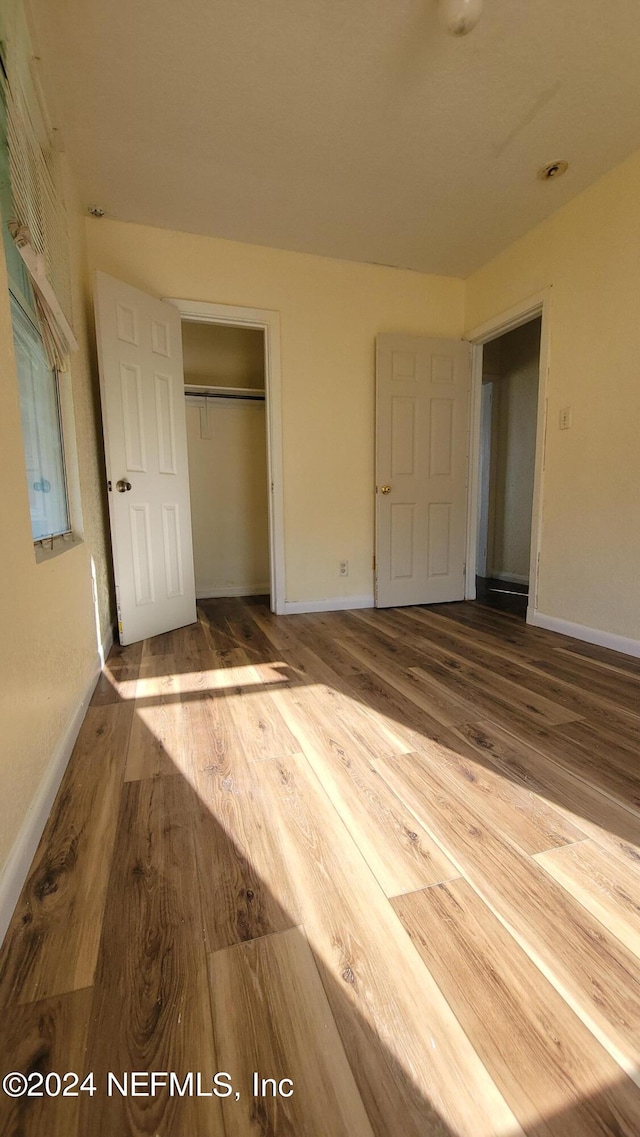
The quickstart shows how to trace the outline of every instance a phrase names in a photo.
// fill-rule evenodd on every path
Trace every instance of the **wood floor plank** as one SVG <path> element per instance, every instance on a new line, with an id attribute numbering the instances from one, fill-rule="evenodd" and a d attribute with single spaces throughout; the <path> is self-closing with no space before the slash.
<path id="1" fill-rule="evenodd" d="M 604 849 L 588 840 L 564 849 L 557 849 L 538 854 L 535 858 L 542 867 L 631 951 L 640 957 L 640 862 L 637 867 L 623 864 Z"/>
<path id="2" fill-rule="evenodd" d="M 427 723 L 434 720 L 446 730 L 488 715 L 510 724 L 517 729 L 529 726 L 538 727 L 540 715 L 547 717 L 547 709 L 542 700 L 533 695 L 530 704 L 526 692 L 520 690 L 518 695 L 512 698 L 507 689 L 498 696 L 479 680 L 471 684 L 465 676 L 449 671 L 438 664 L 431 665 L 428 672 L 422 667 L 402 667 L 393 659 L 385 659 L 384 650 L 369 651 L 366 643 L 358 643 L 351 637 L 338 642 L 340 646 L 365 668 L 428 716 Z M 550 716 L 565 721 L 566 714 L 562 710 Z M 428 726 L 427 733 L 433 737 L 440 732 Z M 419 748 L 422 742 L 414 737 L 414 744 Z"/>
<path id="3" fill-rule="evenodd" d="M 339 718 L 331 704 L 332 698 L 330 691 L 298 689 L 290 692 L 282 712 L 300 742 L 304 754 L 386 895 L 392 896 L 452 878 L 458 873 L 428 834 L 400 804 L 397 798 L 371 766 L 372 759 L 381 756 L 379 750 L 372 752 L 355 730 L 350 729 L 352 714 L 347 706 Z"/>
<path id="4" fill-rule="evenodd" d="M 572 718 L 568 717 L 562 720 L 566 723 L 591 717 L 595 717 L 610 729 L 626 737 L 640 741 L 640 723 L 636 707 L 635 713 L 630 706 L 621 706 L 620 702 L 598 694 L 593 684 L 593 690 L 578 681 L 576 671 L 571 679 L 568 669 L 560 676 L 554 674 L 555 665 L 537 659 L 531 661 L 524 669 L 525 676 L 524 681 L 529 691 L 535 695 L 541 694 L 556 701 L 572 713 Z"/>
<path id="5" fill-rule="evenodd" d="M 479 716 L 479 707 L 459 697 L 452 697 L 449 691 L 441 686 L 438 693 L 431 685 L 421 683 L 419 675 L 411 667 L 400 666 L 368 651 L 367 647 L 351 639 L 339 640 L 339 646 L 367 669 L 409 701 L 447 728 Z"/>
<path id="6" fill-rule="evenodd" d="M 640 746 L 634 732 L 627 734 L 617 726 L 609 729 L 595 713 L 588 720 L 561 725 L 556 732 L 559 740 L 559 748 L 553 755 L 560 762 L 563 755 L 569 754 L 579 760 L 582 768 L 588 769 L 588 778 L 597 783 L 603 792 L 640 811 L 640 772 L 637 761 Z"/>
<path id="7" fill-rule="evenodd" d="M 539 973 L 534 964 L 463 879 L 395 899 L 394 906 L 417 948 L 475 1048 L 526 1132 L 543 1133 L 549 1137 L 634 1137 L 640 1130 L 640 1089 L 627 1077 L 555 990 Z"/>
<path id="8" fill-rule="evenodd" d="M 535 690 L 535 684 L 521 674 L 519 683 L 497 674 L 494 669 L 483 669 L 463 663 L 459 657 L 448 657 L 439 662 L 431 662 L 428 667 L 419 666 L 410 669 L 421 677 L 439 680 L 440 684 L 458 691 L 462 688 L 466 693 L 466 698 L 473 701 L 478 705 L 516 709 L 523 715 L 538 723 L 553 726 L 569 722 L 578 717 L 579 712 L 551 699 Z"/>
<path id="9" fill-rule="evenodd" d="M 210 628 L 211 636 L 222 635 L 228 637 L 235 649 L 241 650 L 251 663 L 264 663 L 271 659 L 271 651 L 270 644 L 259 622 L 254 618 L 257 611 L 264 611 L 264 605 L 250 607 L 247 603 L 247 598 L 224 598 L 215 601 L 215 619 Z"/>
<path id="10" fill-rule="evenodd" d="M 331 1137 L 374 1137 L 330 1009 L 311 951 L 301 928 L 294 929 L 214 953 L 209 960 L 214 1025 L 219 1044 L 219 1063 L 242 1093 L 241 1101 L 230 1100 L 222 1102 L 226 1137 L 252 1137 L 257 1133 L 314 1137 L 326 1131 L 329 1102 Z M 262 1078 L 289 1079 L 292 1084 L 283 1087 L 290 1097 L 252 1097 L 254 1071 Z"/>
<path id="11" fill-rule="evenodd" d="M 125 783 L 123 793 L 91 1011 L 86 1061 L 101 1086 L 106 1084 L 107 1071 L 216 1071 L 201 912 L 196 881 L 196 862 L 190 821 L 197 798 L 182 776 L 174 776 Z M 102 1097 L 98 1111 L 94 1102 L 81 1102 L 81 1131 L 97 1137 L 139 1136 L 160 1133 L 188 1133 L 200 1137 L 221 1137 L 224 1132 L 217 1098 L 203 1100 L 160 1092 L 154 1097 Z"/>
<path id="12" fill-rule="evenodd" d="M 330 744 L 341 740 L 352 748 L 361 761 L 368 764 L 378 758 L 397 753 L 410 752 L 410 748 L 400 731 L 395 730 L 382 713 L 377 716 L 369 714 L 357 696 L 348 695 L 340 686 L 310 683 L 301 683 L 276 692 L 274 697 L 286 722 L 299 743 L 309 736 L 309 726 L 316 737 L 318 730 Z"/>
<path id="13" fill-rule="evenodd" d="M 573 1008 L 626 1070 L 636 1069 L 640 1060 L 640 965 L 636 957 L 540 868 L 531 858 L 518 852 L 507 837 L 496 835 L 451 782 L 441 777 L 422 755 L 381 760 L 377 766 L 401 799 L 410 807 L 485 902 L 515 936 Z"/>
<path id="14" fill-rule="evenodd" d="M 211 646 L 202 622 L 198 621 L 193 624 L 164 633 L 143 641 L 142 652 L 142 658 L 155 655 L 172 655 L 184 657 L 190 655 L 197 657 L 200 652 L 208 650 Z"/>
<path id="15" fill-rule="evenodd" d="M 90 986 L 93 981 L 106 896 L 110 862 L 116 831 L 120 791 L 133 712 L 132 704 L 122 703 L 88 708 L 66 772 L 8 930 L 0 956 L 0 1003 L 5 1007 L 11 1002 L 26 1003 Z"/>
<path id="16" fill-rule="evenodd" d="M 179 697 L 179 677 L 174 656 L 153 654 L 143 658 L 135 686 L 135 712 L 126 760 L 125 780 L 132 781 L 152 777 L 175 775 L 182 759 L 185 736 L 184 710 Z"/>
<path id="17" fill-rule="evenodd" d="M 503 771 L 482 760 L 482 756 L 465 744 L 463 730 L 457 745 L 444 746 L 427 740 L 417 753 L 441 776 L 455 784 L 459 793 L 468 801 L 470 808 L 477 812 L 496 834 L 504 835 L 521 851 L 532 854 L 584 839 L 586 835 L 578 819 L 569 817 L 516 778 L 505 777 Z"/>
<path id="18" fill-rule="evenodd" d="M 256 766 L 256 773 L 271 798 L 271 810 L 282 829 L 290 871 L 297 888 L 303 921 L 333 1014 L 373 1128 L 378 1137 L 423 1137 L 428 1134 L 464 1137 L 520 1133 L 518 1124 L 491 1081 L 433 980 L 423 965 L 346 829 L 336 831 L 335 812 L 304 759 L 293 757 Z"/>
<path id="19" fill-rule="evenodd" d="M 412 621 L 414 632 L 425 628 L 429 639 L 450 650 L 457 651 L 461 644 L 467 644 L 471 641 L 475 645 L 480 645 L 492 654 L 499 655 L 514 662 L 520 662 L 530 658 L 530 648 L 526 647 L 520 635 L 505 631 L 500 635 L 475 627 L 471 636 L 467 626 L 433 611 L 432 607 L 409 607 L 402 610 L 404 621 Z"/>
<path id="20" fill-rule="evenodd" d="M 28 1078 L 37 1075 L 77 1073 L 81 1084 L 89 1070 L 86 1064 L 85 1049 L 90 1017 L 91 989 L 87 988 L 21 1006 L 15 1004 L 3 1011 L 3 1022 L 0 1034 L 0 1069 L 2 1076 L 15 1070 Z M 85 1137 L 79 1126 L 80 1094 L 76 1083 L 77 1097 L 21 1097 L 14 1099 L 0 1091 L 0 1132 L 6 1137 Z M 101 1107 L 97 1093 L 91 1098 L 96 1115 Z M 74 1083 L 67 1079 L 62 1088 L 70 1091 L 74 1089 Z M 33 1089 L 42 1088 L 34 1078 L 30 1083 Z"/>
<path id="21" fill-rule="evenodd" d="M 487 654 L 515 665 L 519 665 L 530 657 L 530 649 L 526 649 L 519 638 L 500 636 L 474 628 L 472 636 L 468 627 L 455 621 L 446 619 L 427 608 L 409 608 L 380 610 L 364 610 L 352 613 L 352 619 L 367 623 L 387 635 L 401 640 L 422 654 L 433 647 L 457 655 L 461 655 L 482 666 L 486 661 Z"/>
<path id="22" fill-rule="evenodd" d="M 281 717 L 271 692 L 279 687 L 289 685 L 289 673 L 271 658 L 271 649 L 266 637 L 247 615 L 243 620 L 226 618 L 222 621 L 232 656 L 231 666 L 216 668 L 208 683 L 202 685 L 224 693 L 226 709 L 237 744 L 245 756 L 253 760 L 261 760 L 297 752 L 299 747 L 296 739 L 292 737 Z M 226 599 L 220 611 L 225 614 L 232 602 Z M 230 611 L 237 612 L 234 605 Z"/>
<path id="23" fill-rule="evenodd" d="M 589 663 L 619 670 L 628 675 L 634 675 L 640 679 L 640 660 L 626 654 L 593 644 L 582 641 L 573 641 L 568 644 L 557 644 L 555 649 L 575 655 Z"/>
<path id="24" fill-rule="evenodd" d="M 507 637 L 510 641 L 528 645 L 531 649 L 536 644 L 549 645 L 548 633 L 506 613 L 477 603 L 473 604 L 456 602 L 439 605 L 428 605 L 429 612 L 441 617 L 445 620 L 460 624 L 464 627 L 485 632 L 498 638 Z M 556 643 L 566 645 L 577 642 L 564 637 L 555 637 Z"/>
<path id="25" fill-rule="evenodd" d="M 390 664 L 395 661 L 404 668 L 436 678 L 443 685 L 459 692 L 465 701 L 472 699 L 486 706 L 488 700 L 499 706 L 514 707 L 524 714 L 549 725 L 570 721 L 584 713 L 558 701 L 558 690 L 549 679 L 541 683 L 527 670 L 508 660 L 502 662 L 493 655 L 488 661 L 484 652 L 471 642 L 466 653 L 461 647 L 455 652 L 440 647 L 426 637 L 407 633 L 399 643 L 390 638 L 385 631 L 362 634 L 360 619 L 353 613 L 348 626 L 349 635 L 354 637 L 374 659 L 378 654 L 382 663 Z M 569 688 L 569 696 L 574 692 Z"/>
<path id="26" fill-rule="evenodd" d="M 263 634 L 253 619 L 253 609 L 247 604 L 248 598 L 220 598 L 213 601 L 200 601 L 205 622 L 205 629 L 212 645 L 219 649 L 240 650 L 252 662 L 263 662 L 269 658 L 269 654 L 265 652 Z M 209 618 L 209 613 L 213 613 L 213 619 Z"/>
<path id="27" fill-rule="evenodd" d="M 379 700 L 362 699 L 362 691 L 352 671 L 349 678 L 328 664 L 324 656 L 322 643 L 314 643 L 318 651 L 313 651 L 300 641 L 298 631 L 289 628 L 290 621 L 278 621 L 271 614 L 253 610 L 252 616 L 278 654 L 286 657 L 285 674 L 289 674 L 292 687 L 319 689 L 323 699 L 330 700 L 332 715 L 348 717 L 351 730 L 371 753 L 377 757 L 390 753 L 408 752 L 415 748 L 414 742 L 409 740 Z"/>
<path id="28" fill-rule="evenodd" d="M 150 654 L 142 662 L 136 687 L 135 718 L 127 762 L 127 780 L 182 773 L 190 780 L 194 770 L 208 766 L 233 753 L 254 758 L 270 757 L 275 753 L 295 752 L 299 747 L 289 734 L 268 692 L 270 687 L 286 682 L 275 669 L 266 664 L 261 671 L 247 663 L 246 652 L 232 648 L 222 660 L 210 650 L 184 656 Z"/>
<path id="29" fill-rule="evenodd" d="M 498 645 L 503 642 L 524 648 L 527 657 L 532 660 L 541 654 L 560 652 L 566 653 L 583 661 L 619 669 L 625 674 L 640 677 L 640 660 L 622 653 L 561 634 L 547 632 L 506 613 L 492 610 L 479 603 L 431 605 L 425 610 L 449 625 L 453 624 L 491 638 Z"/>
<path id="30" fill-rule="evenodd" d="M 208 952 L 291 928 L 301 921 L 294 887 L 277 832 L 269 823 L 268 806 L 255 784 L 249 769 L 236 759 L 231 767 L 219 771 L 214 767 L 196 772 L 195 786 L 198 797 L 193 824 L 206 946 Z"/>
<path id="31" fill-rule="evenodd" d="M 485 720 L 477 723 L 462 725 L 459 733 L 477 752 L 482 761 L 502 774 L 506 780 L 519 783 L 535 795 L 537 799 L 552 803 L 555 809 L 611 853 L 632 866 L 640 863 L 640 822 L 638 816 L 601 791 L 584 777 L 581 770 L 575 771 L 569 766 L 561 765 L 544 751 L 543 745 L 538 738 L 535 748 L 500 727 Z"/>
<path id="32" fill-rule="evenodd" d="M 493 720 L 499 728 L 508 730 L 516 739 L 537 750 L 574 775 L 583 779 L 626 808 L 640 811 L 640 781 L 636 767 L 635 753 L 615 741 L 610 741 L 593 720 L 560 725 L 551 729 L 528 723 L 521 718 L 503 716 L 502 720 Z"/>
<path id="33" fill-rule="evenodd" d="M 266 760 L 299 752 L 300 744 L 288 728 L 269 689 L 269 677 L 257 667 L 247 664 L 245 680 L 240 688 L 230 687 L 226 693 L 227 705 L 238 743 L 247 758 L 255 761 Z M 277 680 L 273 679 L 271 685 L 275 688 L 275 684 L 288 684 L 288 678 Z M 271 673 L 274 669 L 267 664 L 263 667 Z"/>
<path id="34" fill-rule="evenodd" d="M 619 669 L 613 671 L 591 666 L 579 657 L 568 652 L 554 651 L 551 656 L 531 662 L 536 670 L 545 672 L 555 680 L 559 679 L 582 691 L 584 697 L 591 700 L 591 713 L 597 708 L 611 706 L 616 710 L 624 712 L 625 716 L 631 715 L 636 719 L 640 717 L 640 677 L 627 675 Z"/>
<path id="35" fill-rule="evenodd" d="M 416 632 L 415 620 L 401 610 L 374 616 L 363 612 L 352 613 L 353 620 L 369 622 L 388 636 L 401 638 L 406 647 L 424 653 L 431 665 L 435 662 L 446 668 L 458 670 L 471 664 L 478 668 L 488 670 L 493 678 L 500 677 L 508 683 L 514 682 L 527 692 L 527 702 L 537 695 L 555 705 L 550 710 L 557 715 L 558 706 L 571 713 L 570 718 L 587 716 L 596 711 L 599 719 L 614 729 L 636 730 L 640 709 L 640 691 L 633 679 L 628 686 L 622 677 L 617 685 L 606 678 L 596 677 L 585 687 L 579 661 L 575 656 L 565 664 L 558 652 L 548 647 L 543 657 L 531 659 L 531 652 L 509 650 L 501 640 L 491 643 L 483 633 L 475 632 L 473 638 L 460 633 L 447 635 L 422 619 L 423 636 Z M 543 704 L 541 710 L 547 714 L 549 724 L 567 721 L 567 715 L 563 713 L 555 720 L 549 713 L 549 707 Z"/>

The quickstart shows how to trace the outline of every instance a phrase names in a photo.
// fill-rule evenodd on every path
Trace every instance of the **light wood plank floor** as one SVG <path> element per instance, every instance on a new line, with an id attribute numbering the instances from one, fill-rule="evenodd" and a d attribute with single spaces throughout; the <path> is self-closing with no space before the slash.
<path id="1" fill-rule="evenodd" d="M 114 652 L 98 686 L 0 955 L 1 1073 L 23 1072 L 36 1092 L 49 1072 L 94 1074 L 96 1095 L 0 1098 L 0 1133 L 17 1137 L 512 1137 L 639 1137 L 640 1121 L 640 662 L 529 627 L 514 616 L 473 604 L 274 618 L 263 599 L 202 602 L 196 625 Z M 107 1092 L 109 1071 L 123 1084 L 123 1072 L 138 1071 L 137 1095 Z M 160 1077 L 152 1095 L 150 1072 L 175 1072 L 182 1094 Z M 206 1096 L 215 1073 L 229 1097 Z"/>

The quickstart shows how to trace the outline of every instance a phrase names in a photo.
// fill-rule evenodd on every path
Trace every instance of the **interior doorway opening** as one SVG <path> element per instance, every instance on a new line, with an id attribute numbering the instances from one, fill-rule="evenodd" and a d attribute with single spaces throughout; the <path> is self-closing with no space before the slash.
<path id="1" fill-rule="evenodd" d="M 476 597 L 481 602 L 525 617 L 530 602 L 532 530 L 538 423 L 541 329 L 541 316 L 537 317 L 485 343 L 482 352 L 477 510 L 476 565 Z"/>
<path id="2" fill-rule="evenodd" d="M 265 331 L 261 328 L 182 318 L 182 339 L 196 598 L 261 595 L 271 592 L 266 404 Z"/>

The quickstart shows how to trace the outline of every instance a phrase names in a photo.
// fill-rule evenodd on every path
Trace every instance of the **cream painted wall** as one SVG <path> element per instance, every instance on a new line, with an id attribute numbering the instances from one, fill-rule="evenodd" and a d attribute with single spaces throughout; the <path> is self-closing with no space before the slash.
<path id="1" fill-rule="evenodd" d="M 539 364 L 540 321 L 536 320 L 517 329 L 500 338 L 500 373 L 494 384 L 493 410 L 496 422 L 496 430 L 493 453 L 495 468 L 490 505 L 492 541 L 490 575 L 527 583 L 529 575 L 532 509 L 534 482 Z"/>
<path id="2" fill-rule="evenodd" d="M 0 657 L 2 756 L 0 763 L 0 866 L 4 865 L 46 773 L 47 768 L 98 667 L 98 638 L 92 588 L 92 559 L 95 566 L 101 634 L 104 638 L 110 623 L 109 588 L 102 493 L 101 456 L 96 441 L 97 388 L 87 344 L 84 277 L 85 272 L 84 231 L 73 198 L 69 196 L 74 294 L 74 323 L 81 347 L 71 360 L 70 382 L 77 445 L 68 437 L 68 450 L 77 452 L 78 492 L 82 507 L 84 542 L 52 559 L 36 565 L 32 541 L 4 255 L 0 254 L 0 431 L 0 530 L 3 535 L 3 553 L 0 559 L 3 647 Z"/>
<path id="3" fill-rule="evenodd" d="M 196 591 L 199 596 L 238 595 L 269 591 L 269 555 L 265 408 L 263 403 L 186 399 L 187 434 Z M 201 431 L 201 415 L 205 416 L 205 429 Z"/>
<path id="4" fill-rule="evenodd" d="M 470 330 L 551 285 L 548 407 L 538 608 L 543 614 L 627 637 L 640 639 L 640 323 L 638 316 L 640 289 L 640 151 L 468 279 L 466 289 L 466 327 Z M 564 432 L 559 429 L 559 409 L 569 406 L 572 412 L 572 427 Z"/>
<path id="5" fill-rule="evenodd" d="M 185 382 L 194 385 L 235 386 L 242 387 L 265 388 L 264 365 L 264 332 L 258 329 L 186 321 L 182 323 L 183 362 Z"/>
<path id="6" fill-rule="evenodd" d="M 169 296 L 279 310 L 281 318 L 286 586 L 287 601 L 371 595 L 374 503 L 374 345 L 377 332 L 398 332 L 453 337 L 462 335 L 464 281 L 382 267 L 334 260 L 113 221 L 87 219 L 87 236 L 91 269 L 99 269 L 158 296 Z M 349 560 L 350 576 L 340 579 L 337 566 L 342 559 Z"/>

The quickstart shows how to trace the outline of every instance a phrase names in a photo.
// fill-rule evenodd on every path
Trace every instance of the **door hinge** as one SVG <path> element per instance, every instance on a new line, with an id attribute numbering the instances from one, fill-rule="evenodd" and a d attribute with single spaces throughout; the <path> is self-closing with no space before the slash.
<path id="1" fill-rule="evenodd" d="M 376 569 L 376 558 L 377 557 L 373 556 L 372 561 L 372 566 L 374 573 Z"/>
<path id="2" fill-rule="evenodd" d="M 107 482 L 107 486 L 108 492 L 112 492 L 112 482 L 110 478 Z"/>

